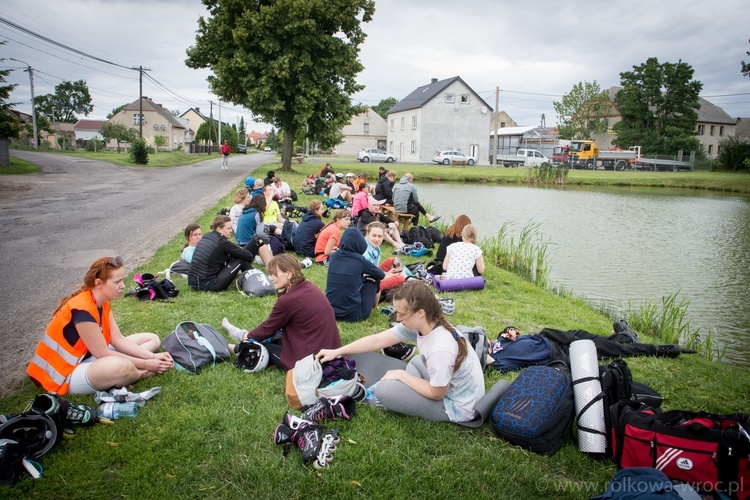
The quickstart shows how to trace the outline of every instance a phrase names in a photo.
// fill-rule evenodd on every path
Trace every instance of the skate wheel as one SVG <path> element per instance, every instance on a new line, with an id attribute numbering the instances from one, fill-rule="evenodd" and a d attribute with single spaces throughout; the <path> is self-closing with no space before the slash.
<path id="1" fill-rule="evenodd" d="M 334 436 L 333 440 L 332 441 L 333 444 L 336 445 L 340 443 L 340 438 L 338 436 Z"/>
<path id="2" fill-rule="evenodd" d="M 328 451 L 332 453 L 332 452 L 336 451 L 337 447 L 335 443 L 333 443 L 328 446 Z"/>
<path id="3" fill-rule="evenodd" d="M 319 470 L 327 469 L 329 466 L 328 462 L 325 462 L 325 460 L 322 466 L 319 462 L 319 461 L 316 460 L 313 464 L 314 469 Z"/>

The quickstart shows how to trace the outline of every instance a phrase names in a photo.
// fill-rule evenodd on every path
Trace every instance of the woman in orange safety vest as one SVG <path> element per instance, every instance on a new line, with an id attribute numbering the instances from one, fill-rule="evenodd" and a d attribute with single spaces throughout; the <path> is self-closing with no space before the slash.
<path id="1" fill-rule="evenodd" d="M 120 297 L 124 289 L 125 271 L 121 257 L 102 257 L 92 264 L 85 276 L 84 283 L 77 292 L 62 299 L 27 368 L 27 372 L 34 382 L 48 391 L 60 394 L 92 394 L 100 390 L 106 391 L 113 387 L 126 386 L 142 378 L 165 372 L 175 366 L 169 353 L 156 353 L 160 346 L 160 338 L 152 333 L 139 333 L 127 337 L 122 334 L 110 310 L 110 301 Z"/>

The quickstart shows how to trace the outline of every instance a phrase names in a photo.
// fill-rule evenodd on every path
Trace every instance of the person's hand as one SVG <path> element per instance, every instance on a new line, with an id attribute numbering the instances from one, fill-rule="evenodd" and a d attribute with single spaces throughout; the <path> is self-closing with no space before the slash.
<path id="1" fill-rule="evenodd" d="M 394 276 L 400 274 L 402 271 L 403 270 L 399 267 L 393 267 L 388 271 L 386 273 L 387 275 Z"/>
<path id="2" fill-rule="evenodd" d="M 397 370 L 388 370 L 385 374 L 380 380 L 397 380 L 401 381 L 407 372 L 401 368 Z"/>
<path id="3" fill-rule="evenodd" d="M 153 357 L 155 358 L 146 360 L 145 364 L 145 368 L 149 371 L 159 374 L 163 373 L 173 368 L 174 368 L 174 363 L 171 359 L 165 359 L 161 357 Z"/>
<path id="4" fill-rule="evenodd" d="M 329 349 L 322 349 L 315 355 L 315 359 L 321 363 L 327 362 L 331 361 L 337 357 L 337 350 Z"/>

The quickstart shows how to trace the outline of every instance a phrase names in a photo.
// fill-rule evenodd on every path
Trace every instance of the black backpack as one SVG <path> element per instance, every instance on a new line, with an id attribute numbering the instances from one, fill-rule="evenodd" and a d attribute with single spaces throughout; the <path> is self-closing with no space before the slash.
<path id="1" fill-rule="evenodd" d="M 422 226 L 414 226 L 407 231 L 407 240 L 404 241 L 405 243 L 412 244 L 419 242 L 423 244 L 427 248 L 432 248 L 434 244 L 433 240 L 430 234 L 426 228 Z"/>
<path id="2" fill-rule="evenodd" d="M 511 443 L 541 454 L 555 454 L 571 435 L 574 410 L 574 402 L 571 375 L 567 365 L 560 363 L 553 363 L 561 367 L 549 365 L 543 366 L 530 366 L 524 369 L 500 398 L 491 415 L 490 421 L 498 436 Z"/>

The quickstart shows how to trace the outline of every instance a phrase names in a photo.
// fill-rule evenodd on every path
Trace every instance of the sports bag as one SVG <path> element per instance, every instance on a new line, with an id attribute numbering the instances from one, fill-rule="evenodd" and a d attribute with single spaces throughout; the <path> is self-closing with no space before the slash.
<path id="1" fill-rule="evenodd" d="M 461 336 L 464 337 L 479 359 L 483 371 L 486 366 L 486 362 L 489 346 L 489 342 L 487 338 L 485 329 L 480 326 L 470 327 L 462 325 L 457 325 L 456 328 Z"/>
<path id="2" fill-rule="evenodd" d="M 213 365 L 227 360 L 231 357 L 226 338 L 210 325 L 186 321 L 179 324 L 162 342 L 162 348 L 171 355 L 178 370 L 183 370 L 195 374 L 206 365 Z"/>
<path id="3" fill-rule="evenodd" d="M 426 248 L 431 248 L 435 245 L 432 237 L 425 226 L 412 226 L 407 232 L 407 240 L 409 240 L 404 243 L 413 244 L 419 242 Z"/>
<path id="4" fill-rule="evenodd" d="M 737 413 L 724 415 L 676 410 L 662 413 L 646 406 L 635 403 L 623 404 L 616 425 L 615 460 L 619 468 L 640 467 L 652 467 L 662 471 L 669 479 L 689 483 L 705 491 L 719 491 L 742 500 L 750 498 L 750 415 Z"/>
<path id="5" fill-rule="evenodd" d="M 259 297 L 276 294 L 276 292 L 273 284 L 268 276 L 258 269 L 250 269 L 238 274 L 236 280 L 236 285 L 240 293 L 245 296 L 255 297 Z"/>
<path id="6" fill-rule="evenodd" d="M 364 379 L 356 372 L 356 362 L 345 357 L 322 364 L 311 354 L 295 363 L 295 367 L 287 372 L 285 393 L 288 404 L 295 410 L 313 404 L 322 396 L 331 397 L 342 395 L 348 395 L 361 402 L 365 395 Z"/>
<path id="7" fill-rule="evenodd" d="M 500 398 L 491 414 L 490 421 L 498 436 L 511 443 L 541 454 L 554 454 L 560 449 L 564 441 L 570 437 L 574 410 L 574 403 L 571 376 L 567 366 L 558 368 L 550 365 L 543 366 L 531 366 L 524 369 Z"/>

